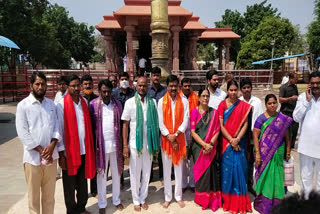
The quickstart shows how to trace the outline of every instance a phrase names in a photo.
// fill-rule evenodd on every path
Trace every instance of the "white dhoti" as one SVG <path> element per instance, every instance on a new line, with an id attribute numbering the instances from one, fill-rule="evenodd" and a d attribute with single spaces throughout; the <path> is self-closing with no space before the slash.
<path id="1" fill-rule="evenodd" d="M 313 185 L 314 169 L 316 173 L 316 191 L 320 191 L 320 159 L 315 158 L 299 153 L 300 161 L 300 173 L 302 186 L 302 190 L 304 191 L 306 197 L 308 198 L 310 192 L 312 191 Z"/>
<path id="2" fill-rule="evenodd" d="M 165 201 L 170 202 L 172 199 L 172 191 L 171 176 L 172 158 L 169 158 L 166 153 L 162 151 L 162 157 L 163 167 L 164 185 L 164 189 Z M 181 160 L 178 165 L 174 165 L 175 181 L 175 200 L 178 201 L 182 200 L 182 169 L 183 161 Z"/>
<path id="3" fill-rule="evenodd" d="M 130 180 L 132 196 L 134 205 L 140 205 L 145 203 L 145 199 L 147 198 L 148 194 L 148 188 L 150 176 L 152 160 L 151 161 L 151 156 L 145 148 L 142 152 L 142 154 L 138 155 L 138 153 L 136 149 L 132 148 L 130 148 L 130 161 L 129 165 L 130 171 Z"/>
<path id="4" fill-rule="evenodd" d="M 120 198 L 120 176 L 118 170 L 117 161 L 117 157 L 116 152 L 110 152 L 112 153 L 107 153 L 105 154 L 106 166 L 106 171 L 98 172 L 97 175 L 97 179 L 98 199 L 98 204 L 99 208 L 106 208 L 107 206 L 106 190 L 107 178 L 106 179 L 107 173 L 107 167 L 110 160 L 110 166 L 112 178 L 112 201 L 115 206 L 119 205 L 121 203 Z"/>

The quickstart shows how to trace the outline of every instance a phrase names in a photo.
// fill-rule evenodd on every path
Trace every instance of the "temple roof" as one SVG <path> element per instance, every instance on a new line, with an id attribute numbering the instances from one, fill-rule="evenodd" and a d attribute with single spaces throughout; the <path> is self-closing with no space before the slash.
<path id="1" fill-rule="evenodd" d="M 97 25 L 95 26 L 97 30 L 102 29 L 121 29 L 121 27 L 118 22 L 113 15 L 107 15 L 103 16 L 104 18 L 104 20 Z"/>
<path id="2" fill-rule="evenodd" d="M 191 29 L 198 30 L 206 30 L 207 28 L 206 26 L 202 24 L 199 20 L 200 17 L 196 16 L 194 16 L 190 18 L 188 22 L 184 27 L 183 29 L 186 30 L 193 30 Z"/>
<path id="3" fill-rule="evenodd" d="M 207 28 L 207 30 L 203 32 L 199 38 L 201 40 L 219 39 L 239 39 L 240 37 L 240 36 L 232 31 L 232 28 Z"/>

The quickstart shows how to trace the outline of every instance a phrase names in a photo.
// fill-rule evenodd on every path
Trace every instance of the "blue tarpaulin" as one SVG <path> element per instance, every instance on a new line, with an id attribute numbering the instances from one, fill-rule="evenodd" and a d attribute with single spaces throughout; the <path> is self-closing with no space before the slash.
<path id="1" fill-rule="evenodd" d="M 0 36 L 0 46 L 3 46 L 11 48 L 20 49 L 14 42 L 7 38 L 3 36 Z"/>
<path id="2" fill-rule="evenodd" d="M 266 62 L 278 60 L 280 60 L 284 59 L 298 57 L 305 56 L 308 54 L 297 54 L 295 55 L 287 56 L 276 58 L 264 60 L 258 61 L 251 63 L 254 65 L 260 64 L 264 64 Z"/>

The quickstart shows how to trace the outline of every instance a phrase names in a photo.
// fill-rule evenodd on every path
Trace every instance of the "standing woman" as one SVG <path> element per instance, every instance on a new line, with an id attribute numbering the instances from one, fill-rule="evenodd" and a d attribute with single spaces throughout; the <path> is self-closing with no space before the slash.
<path id="1" fill-rule="evenodd" d="M 268 214 L 271 210 L 271 208 L 278 204 L 285 194 L 284 183 L 284 172 L 283 159 L 286 150 L 285 160 L 290 160 L 290 144 L 288 128 L 292 122 L 292 118 L 277 112 L 278 103 L 275 94 L 268 94 L 265 99 L 266 111 L 258 117 L 254 125 L 253 136 L 255 151 L 255 159 L 256 175 L 255 173 L 256 183 L 255 190 L 258 196 L 254 199 L 254 206 L 255 210 L 262 214 Z"/>
<path id="2" fill-rule="evenodd" d="M 199 105 L 191 112 L 190 123 L 191 134 L 193 138 L 192 151 L 195 161 L 193 169 L 195 182 L 195 203 L 201 205 L 203 209 L 209 208 L 213 211 L 215 211 L 221 207 L 221 200 L 220 179 L 218 159 L 216 154 L 217 142 L 220 130 L 218 111 L 208 106 L 210 96 L 210 92 L 206 89 L 200 89 L 198 94 L 199 98 Z"/>
<path id="3" fill-rule="evenodd" d="M 223 210 L 232 213 L 241 213 L 252 212 L 251 205 L 247 189 L 246 179 L 248 167 L 246 156 L 246 150 L 247 140 L 245 136 L 248 126 L 248 115 L 251 109 L 251 105 L 239 100 L 237 97 L 239 87 L 237 82 L 235 80 L 231 80 L 227 85 L 228 96 L 224 101 L 220 103 L 218 109 L 222 135 L 221 151 L 222 152 L 221 167 L 221 184 L 223 204 Z"/>

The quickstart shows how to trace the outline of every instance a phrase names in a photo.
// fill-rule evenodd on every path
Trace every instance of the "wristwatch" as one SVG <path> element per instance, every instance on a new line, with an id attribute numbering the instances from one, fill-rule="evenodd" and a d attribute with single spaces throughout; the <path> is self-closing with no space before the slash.
<path id="1" fill-rule="evenodd" d="M 178 133 L 177 132 L 174 134 L 176 138 L 177 136 L 178 138 Z"/>

